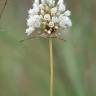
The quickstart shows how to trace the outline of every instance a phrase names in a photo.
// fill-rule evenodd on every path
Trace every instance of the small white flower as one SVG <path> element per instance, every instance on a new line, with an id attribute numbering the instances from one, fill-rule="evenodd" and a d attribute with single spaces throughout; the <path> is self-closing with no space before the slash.
<path id="1" fill-rule="evenodd" d="M 66 7 L 63 0 L 59 0 L 58 3 L 58 7 L 59 11 L 62 11 L 60 12 L 65 11 Z"/>
<path id="2" fill-rule="evenodd" d="M 41 22 L 37 20 L 35 21 L 33 26 L 36 28 L 40 28 L 41 23 L 39 23 Z"/>
<path id="3" fill-rule="evenodd" d="M 39 28 L 41 23 L 40 24 L 41 17 L 38 15 L 33 15 L 35 16 L 31 16 L 27 21 L 27 25 L 30 27 L 31 26 L 35 26 L 33 27 Z"/>
<path id="4" fill-rule="evenodd" d="M 53 0 L 52 6 L 55 6 L 55 0 Z"/>
<path id="5" fill-rule="evenodd" d="M 72 23 L 70 18 L 69 17 L 65 17 L 65 21 L 64 19 L 65 23 L 65 26 L 70 27 L 72 27 Z"/>
<path id="6" fill-rule="evenodd" d="M 57 11 L 56 16 L 60 16 L 61 12 L 59 11 Z"/>
<path id="7" fill-rule="evenodd" d="M 41 10 L 44 10 L 44 8 L 43 4 L 40 4 L 39 7 Z"/>
<path id="8" fill-rule="evenodd" d="M 33 22 L 34 19 L 31 17 L 28 19 L 27 20 L 27 26 L 30 26 L 28 27 L 32 26 Z"/>
<path id="9" fill-rule="evenodd" d="M 59 21 L 62 21 L 64 17 L 62 13 L 59 17 Z"/>
<path id="10" fill-rule="evenodd" d="M 34 21 L 33 24 L 34 22 L 33 26 L 36 28 L 39 28 L 41 24 L 41 17 L 39 15 L 35 15 L 34 17 Z"/>
<path id="11" fill-rule="evenodd" d="M 51 15 L 55 15 L 57 11 L 57 7 L 55 7 L 51 9 Z"/>
<path id="12" fill-rule="evenodd" d="M 28 11 L 28 14 L 33 14 L 33 9 L 30 8 Z"/>
<path id="13" fill-rule="evenodd" d="M 30 17 L 30 15 L 37 15 L 38 14 L 38 10 L 34 9 L 29 9 L 28 13 Z"/>
<path id="14" fill-rule="evenodd" d="M 44 11 L 48 12 L 49 11 L 49 7 L 46 3 L 44 6 Z"/>
<path id="15" fill-rule="evenodd" d="M 50 14 L 45 14 L 44 16 L 44 20 L 49 21 L 50 21 L 51 17 L 50 18 Z"/>
<path id="16" fill-rule="evenodd" d="M 59 27 L 66 28 L 73 26 L 72 25 L 71 19 L 69 17 L 65 16 L 63 16 L 63 17 L 59 24 L 61 26 Z"/>
<path id="17" fill-rule="evenodd" d="M 40 11 L 41 15 L 44 15 L 45 14 L 44 10 L 41 9 Z"/>
<path id="18" fill-rule="evenodd" d="M 32 27 L 28 27 L 30 28 L 27 28 L 25 33 L 29 36 L 35 29 Z"/>
<path id="19" fill-rule="evenodd" d="M 39 13 L 39 8 L 37 4 L 34 3 L 33 5 L 33 9 L 37 10 Z"/>
<path id="20" fill-rule="evenodd" d="M 59 3 L 59 9 L 58 7 L 59 11 L 63 12 L 61 11 L 65 11 L 66 7 L 62 2 L 60 5 Z"/>
<path id="21" fill-rule="evenodd" d="M 64 12 L 65 17 L 66 16 L 70 16 L 71 15 L 71 11 L 68 10 Z"/>
<path id="22" fill-rule="evenodd" d="M 38 5 L 39 5 L 39 0 L 35 0 L 34 3 Z"/>
<path id="23" fill-rule="evenodd" d="M 54 27 L 54 22 L 49 22 L 49 27 Z"/>
<path id="24" fill-rule="evenodd" d="M 34 1 L 33 5 L 33 9 L 37 9 L 38 7 L 38 6 Z"/>
<path id="25" fill-rule="evenodd" d="M 49 1 L 51 0 L 45 0 L 45 2 L 49 5 L 51 4 L 49 3 L 53 0 Z"/>
<path id="26" fill-rule="evenodd" d="M 55 2 L 55 0 L 47 0 L 47 1 L 49 5 L 50 6 L 54 6 Z"/>
<path id="27" fill-rule="evenodd" d="M 65 0 L 59 0 L 58 3 L 58 5 L 65 2 L 63 1 Z"/>
<path id="28" fill-rule="evenodd" d="M 54 16 L 52 18 L 52 22 L 56 23 L 60 22 L 59 21 L 58 17 Z"/>
<path id="29" fill-rule="evenodd" d="M 54 6 L 55 2 L 55 0 L 45 0 L 45 1 L 49 6 Z M 43 1 L 44 1 L 44 0 L 41 0 Z"/>

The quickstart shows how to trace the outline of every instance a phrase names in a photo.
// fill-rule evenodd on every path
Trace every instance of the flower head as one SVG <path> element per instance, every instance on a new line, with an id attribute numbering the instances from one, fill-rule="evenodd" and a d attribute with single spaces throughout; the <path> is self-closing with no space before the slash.
<path id="1" fill-rule="evenodd" d="M 45 33 L 45 35 L 50 37 L 54 35 L 54 33 L 56 37 L 58 33 L 59 34 L 60 34 L 60 30 L 69 29 L 72 25 L 71 18 L 70 20 L 71 11 L 67 10 L 66 11 L 66 7 L 63 0 L 58 0 L 57 4 L 56 5 L 55 0 L 41 0 L 41 4 L 39 1 L 40 0 L 35 0 L 33 4 L 33 5 L 32 9 L 29 9 L 28 11 L 28 15 L 29 15 L 27 20 L 27 24 L 28 28 L 27 27 L 26 32 L 28 36 L 32 34 L 33 32 L 37 31 L 37 33 L 40 33 L 44 35 Z M 38 28 L 39 32 L 37 30 Z"/>

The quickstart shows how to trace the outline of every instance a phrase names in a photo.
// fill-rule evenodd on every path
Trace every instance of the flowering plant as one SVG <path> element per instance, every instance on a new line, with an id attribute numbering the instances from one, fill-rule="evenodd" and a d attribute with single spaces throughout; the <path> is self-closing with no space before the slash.
<path id="1" fill-rule="evenodd" d="M 72 25 L 71 19 L 70 18 L 71 12 L 68 10 L 66 10 L 66 7 L 63 0 L 59 0 L 57 3 L 57 5 L 55 1 L 56 0 L 41 0 L 41 3 L 40 0 L 35 0 L 33 4 L 33 5 L 32 9 L 29 9 L 28 12 L 28 16 L 27 23 L 28 29 L 27 27 L 25 34 L 26 32 L 27 36 L 29 36 L 33 34 L 36 34 L 40 36 L 47 37 L 59 37 L 61 35 L 61 31 L 64 30 L 69 29 Z"/>
<path id="2" fill-rule="evenodd" d="M 50 58 L 50 96 L 53 96 L 53 86 L 54 81 L 53 78 L 54 80 L 53 76 L 54 78 L 53 74 L 54 76 L 53 68 L 54 70 L 53 65 L 53 52 L 52 47 L 53 49 L 52 44 L 52 38 L 56 38 L 63 39 L 61 38 L 62 34 L 61 35 L 62 31 L 66 32 L 64 31 L 68 29 L 72 26 L 72 23 L 70 18 L 71 12 L 68 10 L 66 10 L 66 7 L 63 0 L 58 0 L 57 4 L 55 1 L 56 0 L 35 0 L 33 4 L 33 8 L 28 10 L 28 15 L 27 24 L 28 28 L 27 28 L 25 33 L 30 37 L 30 36 L 35 37 L 40 37 L 49 38 L 49 46 L 50 52 L 49 50 Z M 31 38 L 26 38 L 29 39 Z"/>

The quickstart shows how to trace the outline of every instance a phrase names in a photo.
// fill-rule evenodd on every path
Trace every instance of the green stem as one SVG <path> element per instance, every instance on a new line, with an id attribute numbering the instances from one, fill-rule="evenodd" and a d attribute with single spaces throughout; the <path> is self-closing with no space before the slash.
<path id="1" fill-rule="evenodd" d="M 53 84 L 54 86 L 53 81 L 54 77 L 54 73 L 53 70 L 54 72 L 53 68 L 54 70 L 53 65 L 53 51 L 52 47 L 53 49 L 52 42 L 52 38 L 49 38 L 49 45 L 50 57 L 50 96 L 53 96 L 53 90 L 54 92 Z"/>

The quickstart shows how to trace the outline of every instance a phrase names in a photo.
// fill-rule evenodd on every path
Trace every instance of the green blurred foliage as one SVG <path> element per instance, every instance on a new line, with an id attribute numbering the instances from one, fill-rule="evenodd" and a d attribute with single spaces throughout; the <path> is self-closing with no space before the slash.
<path id="1" fill-rule="evenodd" d="M 27 10 L 31 7 L 32 3 L 31 5 L 32 0 L 8 0 L 8 2 L 6 8 L 2 17 L 0 20 L 0 96 L 49 96 L 49 79 L 50 73 L 49 58 L 49 54 L 48 39 L 42 39 L 44 38 L 26 41 L 22 43 L 18 42 L 22 39 L 26 37 L 25 32 L 26 26 Z M 96 70 L 96 0 L 66 0 L 65 2 L 67 6 L 67 8 L 71 10 L 72 12 L 72 17 L 73 26 L 70 33 L 70 38 L 65 42 L 58 40 L 53 40 L 54 58 L 54 71 L 55 75 L 54 84 L 55 82 L 54 91 L 54 96 L 96 96 L 96 74 L 95 76 Z M 0 0 L 0 10 L 2 9 L 5 0 Z"/>

